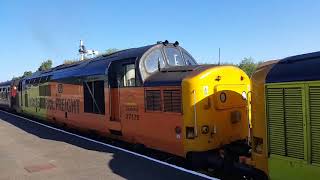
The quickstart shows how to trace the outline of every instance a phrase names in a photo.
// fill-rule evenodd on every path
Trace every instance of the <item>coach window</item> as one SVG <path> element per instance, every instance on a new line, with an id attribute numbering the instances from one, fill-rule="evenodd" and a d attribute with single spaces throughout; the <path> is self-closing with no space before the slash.
<path id="1" fill-rule="evenodd" d="M 172 47 L 167 47 L 166 46 L 165 51 L 168 61 L 169 65 L 174 66 L 181 66 L 185 65 L 185 63 L 179 50 L 179 49 Z"/>
<path id="2" fill-rule="evenodd" d="M 147 57 L 145 61 L 145 66 L 148 73 L 152 73 L 156 71 L 157 69 L 158 71 L 158 66 L 160 62 L 160 68 L 166 67 L 165 66 L 165 64 L 164 59 L 162 53 L 160 49 L 155 49 L 157 50 L 152 51 Z"/>
<path id="3" fill-rule="evenodd" d="M 6 87 L 5 92 L 5 98 L 8 98 L 8 91 Z"/>

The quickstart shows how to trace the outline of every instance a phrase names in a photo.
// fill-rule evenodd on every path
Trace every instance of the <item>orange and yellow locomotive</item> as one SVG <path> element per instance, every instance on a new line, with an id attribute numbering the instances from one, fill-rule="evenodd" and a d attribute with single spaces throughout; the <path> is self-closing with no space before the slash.
<path id="1" fill-rule="evenodd" d="M 33 116 L 43 120 L 57 123 L 132 143 L 141 145 L 186 158 L 198 167 L 209 166 L 220 168 L 226 167 L 223 162 L 227 161 L 235 165 L 235 172 L 240 168 L 239 157 L 248 154 L 249 149 L 246 143 L 249 130 L 249 110 L 247 96 L 250 91 L 250 79 L 243 71 L 236 67 L 232 66 L 198 65 L 192 56 L 177 43 L 168 43 L 167 41 L 143 47 L 128 49 L 67 65 L 58 66 L 48 71 L 38 72 L 27 78 L 22 79 L 18 84 L 17 94 L 14 108 L 17 112 Z"/>

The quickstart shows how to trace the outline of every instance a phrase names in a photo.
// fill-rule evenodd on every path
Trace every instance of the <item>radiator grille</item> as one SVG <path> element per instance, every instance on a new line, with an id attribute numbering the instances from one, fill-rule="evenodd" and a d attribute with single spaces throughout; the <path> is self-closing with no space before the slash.
<path id="1" fill-rule="evenodd" d="M 300 88 L 287 88 L 289 89 L 284 89 L 284 94 L 285 112 L 286 134 L 287 156 L 300 159 L 304 159 L 304 137 L 303 120 L 303 116 L 302 93 Z"/>
<path id="2" fill-rule="evenodd" d="M 145 101 L 146 106 L 146 110 L 151 111 L 161 111 L 162 107 L 161 109 L 161 91 L 159 90 L 146 90 L 145 93 L 145 97 L 146 103 Z"/>
<path id="3" fill-rule="evenodd" d="M 310 87 L 309 89 L 309 93 L 310 113 L 310 124 L 311 146 L 311 162 L 314 163 L 320 163 L 320 87 Z"/>
<path id="4" fill-rule="evenodd" d="M 181 105 L 182 107 L 181 100 L 181 91 L 179 90 L 164 90 L 164 111 L 167 112 L 181 112 Z"/>
<path id="5" fill-rule="evenodd" d="M 278 155 L 291 157 L 293 158 L 304 159 L 304 149 L 303 118 L 303 114 L 302 93 L 301 88 L 268 88 L 267 91 L 267 119 L 268 123 L 269 145 L 269 150 L 270 154 L 274 154 Z"/>
<path id="6" fill-rule="evenodd" d="M 285 146 L 284 121 L 283 100 L 283 89 L 267 89 L 267 111 L 268 123 L 269 145 L 269 151 L 271 154 L 275 154 L 285 156 Z"/>

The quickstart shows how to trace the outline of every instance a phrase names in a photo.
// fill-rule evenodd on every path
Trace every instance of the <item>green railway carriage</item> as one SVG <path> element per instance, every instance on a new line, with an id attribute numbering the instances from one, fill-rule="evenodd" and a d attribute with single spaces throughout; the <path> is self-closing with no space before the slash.
<path id="1" fill-rule="evenodd" d="M 33 76 L 26 80 L 21 81 L 19 87 L 21 90 L 19 94 L 19 99 L 21 103 L 20 106 L 21 104 L 19 111 L 23 112 L 25 114 L 33 116 L 37 118 L 45 120 L 47 117 L 46 103 L 44 100 L 44 98 L 49 90 L 51 89 L 45 87 L 48 87 L 49 81 L 50 76 L 39 76 L 40 73 L 35 73 Z"/>
<path id="2" fill-rule="evenodd" d="M 253 152 L 252 157 L 258 168 L 262 169 L 269 174 L 270 179 L 300 179 L 308 180 L 320 178 L 320 68 L 320 52 L 305 54 L 291 57 L 269 63 L 259 68 L 252 76 L 252 110 L 253 114 L 252 118 L 253 124 L 252 134 L 253 142 Z M 260 102 L 264 99 L 264 103 Z"/>

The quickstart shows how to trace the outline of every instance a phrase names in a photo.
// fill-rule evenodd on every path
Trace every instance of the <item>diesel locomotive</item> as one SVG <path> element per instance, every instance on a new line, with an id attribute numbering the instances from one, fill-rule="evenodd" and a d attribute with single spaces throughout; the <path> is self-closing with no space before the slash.
<path id="1" fill-rule="evenodd" d="M 307 180 L 319 179 L 320 175 L 320 72 L 320 52 L 315 52 L 266 62 L 260 65 L 251 77 L 252 87 L 251 91 L 252 113 L 252 160 L 256 167 L 264 171 L 273 180 L 280 180 L 285 179 L 298 180 L 302 179 Z"/>
<path id="2" fill-rule="evenodd" d="M 139 145 L 154 149 L 185 158 L 195 167 L 211 167 L 244 175 L 255 175 L 255 169 L 239 159 L 248 155 L 250 148 L 247 143 L 249 128 L 249 116 L 248 95 L 250 91 L 250 78 L 240 69 L 233 66 L 199 65 L 189 53 L 176 42 L 172 44 L 166 41 L 143 47 L 128 49 L 66 65 L 61 65 L 47 71 L 37 72 L 30 76 L 17 81 L 0 85 L 0 90 L 4 91 L 5 103 L 1 100 L 1 104 L 19 113 L 35 117 L 44 121 L 49 121 L 66 126 Z M 11 97 L 7 94 L 15 90 Z"/>

